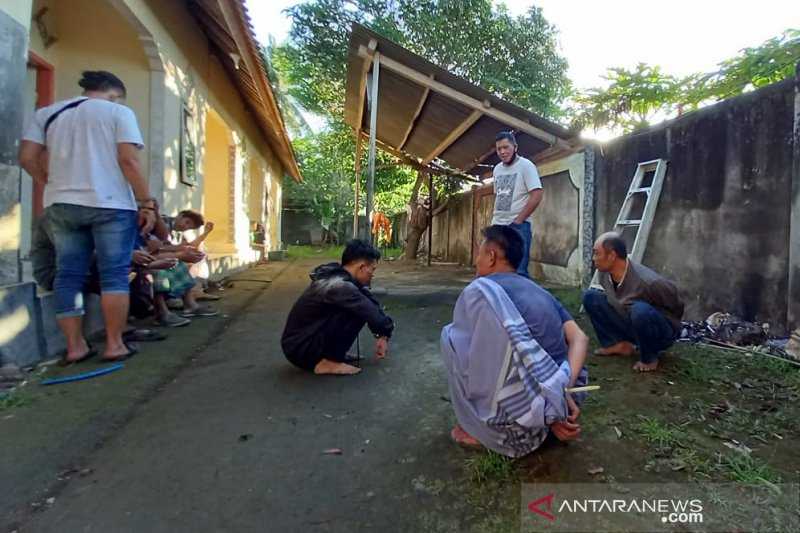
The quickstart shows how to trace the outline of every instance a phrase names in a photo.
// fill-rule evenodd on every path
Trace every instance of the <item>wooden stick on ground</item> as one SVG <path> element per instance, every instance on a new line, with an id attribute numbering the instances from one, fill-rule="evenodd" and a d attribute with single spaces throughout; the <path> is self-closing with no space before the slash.
<path id="1" fill-rule="evenodd" d="M 571 393 L 586 392 L 598 390 L 600 389 L 600 385 L 589 385 L 585 386 L 575 387 L 569 388 L 565 388 L 565 392 Z"/>
<path id="2" fill-rule="evenodd" d="M 708 342 L 700 342 L 699 344 L 714 348 L 715 348 L 754 355 L 761 355 L 781 361 L 800 367 L 800 362 L 768 353 L 752 350 L 720 341 L 709 339 Z"/>

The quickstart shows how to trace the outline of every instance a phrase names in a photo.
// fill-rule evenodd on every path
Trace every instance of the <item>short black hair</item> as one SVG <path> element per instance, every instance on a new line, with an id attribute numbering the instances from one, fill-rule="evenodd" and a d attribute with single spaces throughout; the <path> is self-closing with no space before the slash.
<path id="1" fill-rule="evenodd" d="M 511 142 L 514 146 L 518 146 L 515 135 L 513 131 L 501 131 L 496 134 L 495 141 L 496 142 L 503 140 L 507 140 Z"/>
<path id="2" fill-rule="evenodd" d="M 620 236 L 616 235 L 612 235 L 603 239 L 602 245 L 606 252 L 614 251 L 620 259 L 627 259 L 627 247 L 625 242 Z"/>
<path id="3" fill-rule="evenodd" d="M 107 91 L 111 89 L 117 89 L 126 97 L 126 89 L 124 84 L 118 77 L 111 73 L 106 71 L 83 71 L 82 77 L 78 83 L 84 90 L 93 91 Z"/>
<path id="4" fill-rule="evenodd" d="M 203 215 L 197 211 L 191 210 L 183 210 L 178 213 L 178 217 L 179 216 L 185 217 L 189 219 L 195 224 L 196 228 L 203 226 L 205 222 Z"/>
<path id="5" fill-rule="evenodd" d="M 349 241 L 348 241 L 342 255 L 341 264 L 344 266 L 360 260 L 374 261 L 378 261 L 381 256 L 380 252 L 374 247 L 367 242 L 359 239 L 354 239 Z"/>
<path id="6" fill-rule="evenodd" d="M 486 242 L 494 245 L 503 250 L 506 259 L 513 268 L 517 269 L 522 261 L 524 252 L 524 242 L 522 237 L 518 231 L 506 225 L 494 225 L 484 228 L 481 232 Z"/>

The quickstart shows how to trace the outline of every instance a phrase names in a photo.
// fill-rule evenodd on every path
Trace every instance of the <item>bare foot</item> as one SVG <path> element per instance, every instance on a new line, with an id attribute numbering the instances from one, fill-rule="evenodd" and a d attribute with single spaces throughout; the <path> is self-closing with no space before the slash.
<path id="1" fill-rule="evenodd" d="M 594 354 L 600 356 L 630 356 L 636 353 L 635 346 L 631 343 L 627 341 L 622 341 L 613 345 L 595 350 Z"/>
<path id="2" fill-rule="evenodd" d="M 645 363 L 640 361 L 636 363 L 632 368 L 639 372 L 651 372 L 657 370 L 658 366 L 658 359 L 650 363 Z"/>
<path id="3" fill-rule="evenodd" d="M 457 424 L 451 431 L 451 439 L 457 444 L 463 447 L 471 449 L 479 449 L 483 448 L 482 444 L 464 430 Z"/>
<path id="4" fill-rule="evenodd" d="M 344 363 L 331 361 L 323 358 L 314 368 L 314 373 L 320 375 L 354 375 L 360 373 L 361 369 L 351 365 Z"/>

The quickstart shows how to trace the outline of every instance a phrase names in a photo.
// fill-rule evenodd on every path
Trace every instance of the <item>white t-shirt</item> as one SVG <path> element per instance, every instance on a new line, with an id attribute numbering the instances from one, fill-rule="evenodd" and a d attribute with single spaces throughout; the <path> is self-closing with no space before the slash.
<path id="1" fill-rule="evenodd" d="M 45 145 L 48 152 L 48 181 L 44 193 L 44 206 L 61 203 L 103 208 L 137 210 L 134 194 L 118 163 L 117 143 L 130 143 L 143 148 L 143 140 L 133 111 L 125 106 L 102 99 L 80 97 L 59 102 L 47 107 L 37 110 L 27 128 L 23 139 Z M 50 124 L 45 140 L 45 125 L 49 117 L 66 105 L 80 99 L 88 100 L 75 107 L 64 111 Z"/>
<path id="2" fill-rule="evenodd" d="M 527 202 L 530 191 L 542 188 L 541 182 L 537 168 L 531 161 L 518 155 L 510 166 L 500 162 L 495 166 L 493 171 L 495 198 L 494 210 L 492 224 L 506 225 L 512 224 Z"/>

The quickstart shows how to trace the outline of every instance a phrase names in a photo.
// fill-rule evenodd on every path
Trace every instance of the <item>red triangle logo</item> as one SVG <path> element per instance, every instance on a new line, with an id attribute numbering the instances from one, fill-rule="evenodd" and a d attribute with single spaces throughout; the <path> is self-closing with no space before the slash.
<path id="1" fill-rule="evenodd" d="M 550 494 L 532 502 L 528 504 L 528 509 L 533 512 L 542 516 L 550 521 L 554 521 L 556 516 L 549 512 L 552 510 L 554 494 Z M 539 507 L 546 504 L 546 510 Z"/>

